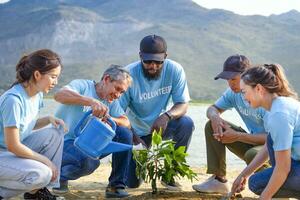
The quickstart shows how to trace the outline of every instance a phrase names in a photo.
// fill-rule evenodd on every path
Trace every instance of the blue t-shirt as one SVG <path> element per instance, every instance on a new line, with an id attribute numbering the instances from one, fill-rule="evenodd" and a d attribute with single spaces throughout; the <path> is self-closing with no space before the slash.
<path id="1" fill-rule="evenodd" d="M 119 100 L 121 105 L 126 112 L 133 128 L 139 136 L 144 136 L 150 134 L 150 128 L 159 115 L 163 112 L 165 112 L 169 102 L 172 98 L 173 103 L 187 103 L 190 99 L 185 73 L 181 65 L 171 60 L 167 59 L 164 62 L 160 77 L 154 80 L 149 80 L 144 76 L 141 63 L 140 61 L 131 64 L 125 67 L 130 73 L 133 79 L 133 82 L 130 88 L 123 94 Z"/>
<path id="2" fill-rule="evenodd" d="M 288 97 L 278 97 L 273 100 L 271 108 L 269 113 L 267 118 L 266 116 L 265 125 L 266 131 L 270 134 L 273 141 L 273 145 L 274 151 L 278 151 L 291 149 L 291 155 L 294 160 L 300 160 L 300 102 L 292 98 Z"/>
<path id="3" fill-rule="evenodd" d="M 244 122 L 251 134 L 261 133 L 265 132 L 263 119 L 264 119 L 266 112 L 263 108 L 255 108 L 257 109 L 252 108 L 249 104 L 244 98 L 243 94 L 241 93 L 237 93 L 233 92 L 229 87 L 220 98 L 215 102 L 215 106 L 223 110 L 232 109 L 230 108 L 235 108 Z"/>
<path id="4" fill-rule="evenodd" d="M 4 128 L 9 127 L 15 127 L 19 129 L 20 141 L 22 141 L 31 134 L 37 120 L 40 108 L 43 106 L 43 95 L 41 92 L 30 98 L 21 84 L 16 84 L 11 88 L 4 93 L 0 98 L 0 148 L 6 149 L 6 146 L 4 138 Z"/>
<path id="5" fill-rule="evenodd" d="M 120 106 L 118 101 L 113 101 L 112 103 L 108 103 L 108 102 L 102 99 L 100 99 L 96 92 L 95 87 L 96 82 L 89 80 L 77 79 L 79 80 L 74 80 L 72 81 L 67 85 L 65 87 L 84 96 L 90 97 L 98 100 L 109 108 L 109 112 L 110 116 L 115 117 L 119 117 L 125 114 L 123 110 Z M 65 122 L 69 129 L 69 133 L 65 135 L 65 140 L 69 139 L 73 139 L 75 138 L 74 131 L 75 128 L 78 123 L 82 118 L 87 111 L 91 110 L 90 106 L 73 105 L 61 104 L 56 112 L 55 116 L 61 119 Z"/>

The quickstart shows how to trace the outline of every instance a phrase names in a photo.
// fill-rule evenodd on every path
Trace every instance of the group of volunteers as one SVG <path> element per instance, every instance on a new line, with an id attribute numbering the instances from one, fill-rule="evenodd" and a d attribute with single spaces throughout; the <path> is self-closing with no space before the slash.
<path id="1" fill-rule="evenodd" d="M 75 127 L 89 110 L 93 115 L 104 120 L 109 116 L 117 125 L 113 141 L 130 145 L 142 143 L 147 148 L 151 147 L 152 131 L 162 129 L 163 140 L 172 139 L 175 143 L 175 148 L 182 146 L 188 148 L 194 129 L 194 121 L 186 115 L 190 98 L 184 69 L 180 64 L 167 58 L 167 43 L 160 35 L 148 35 L 141 40 L 140 45 L 139 60 L 124 67 L 113 64 L 105 70 L 98 82 L 84 79 L 75 79 L 54 94 L 54 99 L 60 103 L 54 116 L 39 117 L 39 112 L 43 107 L 43 94 L 47 94 L 56 85 L 63 66 L 59 55 L 48 49 L 38 50 L 22 57 L 16 66 L 16 80 L 0 98 L 0 199 L 6 199 L 23 194 L 24 199 L 51 200 L 65 198 L 55 195 L 69 192 L 69 181 L 91 174 L 99 167 L 101 159 L 108 155 L 104 155 L 97 159 L 92 159 L 74 145 L 75 137 Z M 233 194 L 242 191 L 248 182 L 248 188 L 262 199 L 270 199 L 274 197 L 300 197 L 300 105 L 297 95 L 289 83 L 280 64 L 268 64 L 253 66 L 245 55 L 237 55 L 229 56 L 224 63 L 222 72 L 214 78 L 227 80 L 229 87 L 219 99 L 207 109 L 207 122 L 205 128 L 207 163 L 207 173 L 212 175 L 208 180 L 192 186 L 195 191 L 206 193 Z M 144 181 L 136 176 L 136 165 L 131 150 L 112 154 L 112 168 L 105 194 L 105 198 L 122 198 L 130 195 L 125 188 L 138 188 Z M 230 189 L 226 175 L 226 147 L 240 158 L 246 162 L 247 166 L 234 181 Z M 248 131 L 221 118 L 221 113 L 234 107 L 247 127 Z M 180 185 L 175 179 L 161 181 L 162 185 L 171 190 L 180 190 Z M 49 191 L 51 187 L 53 194 Z"/>

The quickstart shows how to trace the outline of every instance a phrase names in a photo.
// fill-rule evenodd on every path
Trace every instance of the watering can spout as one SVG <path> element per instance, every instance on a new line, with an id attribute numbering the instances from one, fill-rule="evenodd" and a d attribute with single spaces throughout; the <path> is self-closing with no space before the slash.
<path id="1" fill-rule="evenodd" d="M 110 142 L 102 151 L 101 149 L 101 154 L 108 154 L 116 152 L 127 151 L 132 149 L 134 147 L 131 145 L 129 145 L 121 143 L 113 142 L 114 141 Z"/>

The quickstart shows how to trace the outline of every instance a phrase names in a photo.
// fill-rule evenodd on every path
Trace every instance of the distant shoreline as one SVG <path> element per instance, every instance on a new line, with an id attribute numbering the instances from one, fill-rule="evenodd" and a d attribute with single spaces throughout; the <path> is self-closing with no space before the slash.
<path id="1" fill-rule="evenodd" d="M 214 102 L 214 100 L 201 100 L 193 99 L 188 103 L 191 105 L 206 105 L 213 104 Z M 54 101 L 54 96 L 52 95 L 45 95 L 44 98 L 47 99 L 53 99 Z"/>

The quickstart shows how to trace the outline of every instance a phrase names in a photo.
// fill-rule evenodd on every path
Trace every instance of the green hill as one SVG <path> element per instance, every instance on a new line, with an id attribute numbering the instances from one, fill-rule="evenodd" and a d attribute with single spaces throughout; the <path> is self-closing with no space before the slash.
<path id="1" fill-rule="evenodd" d="M 300 73 L 300 60 L 298 56 L 300 49 L 300 13 L 294 10 L 280 15 L 272 15 L 268 17 L 260 16 L 240 16 L 228 11 L 217 9 L 206 9 L 189 0 L 90 0 L 12 0 L 8 3 L 0 5 L 0 72 L 2 76 L 0 83 L 0 88 L 5 89 L 14 81 L 14 66 L 22 54 L 40 48 L 50 48 L 58 52 L 63 57 L 64 69 L 60 82 L 60 86 L 75 78 L 86 78 L 98 80 L 102 71 L 111 63 L 125 65 L 138 59 L 139 43 L 144 36 L 150 34 L 157 34 L 163 36 L 168 42 L 168 56 L 182 64 L 185 69 L 188 79 L 190 92 L 193 99 L 213 99 L 220 95 L 226 86 L 226 81 L 214 81 L 213 77 L 221 70 L 224 60 L 230 55 L 237 53 L 247 55 L 254 64 L 275 62 L 283 65 L 290 80 L 295 89 L 300 93 L 300 87 L 297 80 Z"/>

